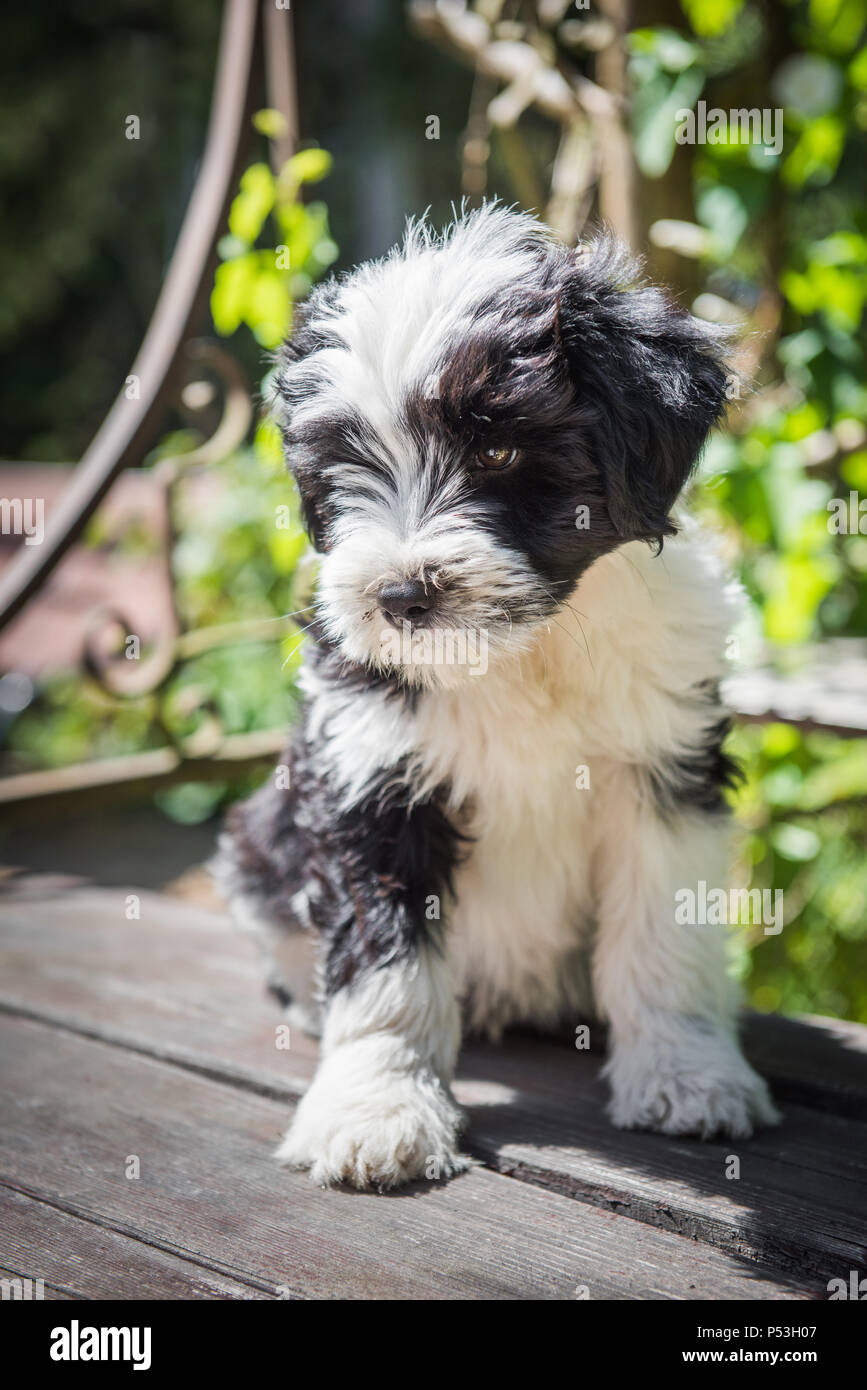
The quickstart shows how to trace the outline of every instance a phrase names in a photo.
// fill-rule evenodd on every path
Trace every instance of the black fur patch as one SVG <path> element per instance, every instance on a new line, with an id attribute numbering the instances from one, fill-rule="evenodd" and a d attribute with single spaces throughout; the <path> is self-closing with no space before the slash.
<path id="1" fill-rule="evenodd" d="M 442 793 L 412 805 L 404 767 L 389 767 L 361 802 L 348 811 L 341 808 L 327 766 L 326 745 L 315 742 L 303 725 L 297 732 L 288 756 L 290 788 L 280 789 L 270 780 L 252 799 L 231 811 L 228 819 L 242 891 L 254 896 L 272 919 L 293 928 L 313 926 L 323 943 L 325 984 L 328 995 L 351 984 L 361 972 L 405 958 L 424 934 L 436 939 L 439 933 L 439 915 L 427 917 L 427 901 L 435 895 L 442 906 L 465 840 L 446 813 Z M 303 921 L 295 915 L 291 903 L 299 891 L 307 898 Z"/>
<path id="2" fill-rule="evenodd" d="M 559 346 L 550 289 L 517 294 L 508 311 L 481 318 L 478 329 L 456 345 L 442 368 L 435 395 L 412 394 L 404 404 L 405 424 L 423 452 L 427 441 L 437 440 L 439 454 L 463 470 L 472 517 L 508 547 L 526 557 L 549 591 L 554 608 L 593 561 L 622 542 L 610 515 L 603 473 L 588 451 L 591 415 L 577 402 L 566 359 Z M 502 472 L 486 471 L 473 465 L 476 450 L 483 448 L 519 449 L 520 463 Z M 576 525 L 578 505 L 588 508 L 589 526 L 579 529 Z"/>
<path id="3" fill-rule="evenodd" d="M 724 751 L 724 744 L 732 726 L 732 718 L 719 708 L 716 691 L 713 686 L 701 686 L 697 694 L 717 707 L 718 715 L 709 723 L 703 740 L 691 753 L 647 770 L 647 780 L 651 794 L 660 813 L 666 817 L 685 811 L 697 811 L 713 815 L 724 814 L 728 811 L 723 793 L 736 787 L 744 777 L 739 764 Z"/>

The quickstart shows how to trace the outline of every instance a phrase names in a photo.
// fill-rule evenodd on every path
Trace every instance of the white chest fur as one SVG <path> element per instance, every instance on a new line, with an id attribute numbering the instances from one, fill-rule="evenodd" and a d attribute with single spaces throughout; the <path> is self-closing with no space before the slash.
<path id="1" fill-rule="evenodd" d="M 587 945 L 592 928 L 594 847 L 602 836 L 617 835 L 618 808 L 605 798 L 606 775 L 615 764 L 646 766 L 694 748 L 707 714 L 696 701 L 696 689 L 722 676 L 725 634 L 733 619 L 733 599 L 705 537 L 692 527 L 656 557 L 644 545 L 631 544 L 597 562 L 584 577 L 572 597 L 520 656 L 500 658 L 484 675 L 472 676 L 455 688 L 425 691 L 411 712 L 375 691 L 362 701 L 357 695 L 317 691 L 313 710 L 327 732 L 332 764 L 351 804 L 381 769 L 384 748 L 391 763 L 403 762 L 419 795 L 448 785 L 453 808 L 466 816 L 471 842 L 455 881 L 455 903 L 446 906 L 450 957 L 459 991 L 467 997 L 470 1020 L 495 1029 L 519 1017 L 552 1024 L 559 1015 L 573 1018 L 591 1009 Z"/>
<path id="2" fill-rule="evenodd" d="M 459 993 L 465 998 L 470 1022 L 494 1030 L 519 1017 L 553 1025 L 558 1015 L 587 1008 L 586 937 L 591 914 L 590 859 L 592 785 L 587 738 L 582 735 L 580 698 L 551 662 L 555 652 L 541 648 L 510 669 L 498 669 L 477 680 L 478 688 L 427 696 L 417 718 L 419 756 L 431 778 L 450 784 L 454 806 L 464 806 L 470 843 L 455 881 L 455 899 L 448 930 L 449 953 Z M 567 644 L 586 673 L 590 670 L 586 650 Z"/>

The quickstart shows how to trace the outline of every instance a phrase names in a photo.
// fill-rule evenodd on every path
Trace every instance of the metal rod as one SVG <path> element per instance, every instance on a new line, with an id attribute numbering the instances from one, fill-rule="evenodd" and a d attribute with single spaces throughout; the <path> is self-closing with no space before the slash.
<path id="1" fill-rule="evenodd" d="M 274 0 L 263 0 L 263 24 L 267 97 L 269 106 L 281 112 L 286 121 L 286 131 L 272 140 L 272 161 L 274 172 L 278 173 L 297 148 L 299 136 L 299 120 L 292 20 L 291 10 L 276 7 Z"/>
<path id="2" fill-rule="evenodd" d="M 0 629 L 9 624 L 79 535 L 117 475 L 143 451 L 162 410 L 183 342 L 204 306 L 216 243 L 233 191 L 237 164 L 247 136 L 252 102 L 257 0 L 226 0 L 204 158 L 154 314 L 129 375 L 137 379 L 139 396 L 129 400 L 124 387 L 77 467 L 74 476 L 49 517 L 42 546 L 23 547 L 0 578 Z"/>

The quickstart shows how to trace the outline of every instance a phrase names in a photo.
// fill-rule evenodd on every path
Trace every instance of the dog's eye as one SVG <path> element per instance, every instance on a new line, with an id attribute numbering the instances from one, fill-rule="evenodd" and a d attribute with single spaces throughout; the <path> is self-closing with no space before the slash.
<path id="1" fill-rule="evenodd" d="M 518 449 L 488 447 L 477 450 L 475 454 L 475 461 L 481 468 L 496 470 L 502 470 L 514 463 L 518 456 Z"/>

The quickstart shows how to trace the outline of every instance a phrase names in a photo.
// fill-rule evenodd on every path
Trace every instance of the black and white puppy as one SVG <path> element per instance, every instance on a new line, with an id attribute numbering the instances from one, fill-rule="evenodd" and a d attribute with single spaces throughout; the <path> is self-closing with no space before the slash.
<path id="1" fill-rule="evenodd" d="M 496 1034 L 514 1021 L 551 1027 L 593 1016 L 610 1023 L 611 1117 L 616 1125 L 682 1133 L 743 1135 L 776 1117 L 766 1086 L 740 1054 L 721 930 L 676 923 L 677 889 L 727 882 L 727 819 L 722 793 L 734 769 L 720 746 L 727 726 L 718 691 L 736 597 L 694 523 L 673 523 L 670 512 L 725 401 L 726 378 L 713 330 L 635 280 L 635 268 L 607 238 L 567 251 L 530 217 L 490 206 L 459 219 L 441 238 L 417 224 L 393 253 L 315 291 L 277 370 L 278 409 L 307 524 L 320 558 L 316 627 L 304 654 L 304 711 L 290 751 L 290 789 L 270 783 L 232 817 L 222 869 L 240 919 L 265 933 L 279 962 L 281 932 L 316 932 L 320 947 L 321 1063 L 278 1154 L 319 1181 L 384 1186 L 465 1167 L 458 1148 L 460 1114 L 449 1090 L 463 1021 Z"/>

